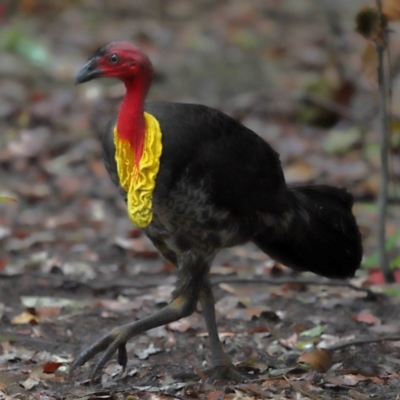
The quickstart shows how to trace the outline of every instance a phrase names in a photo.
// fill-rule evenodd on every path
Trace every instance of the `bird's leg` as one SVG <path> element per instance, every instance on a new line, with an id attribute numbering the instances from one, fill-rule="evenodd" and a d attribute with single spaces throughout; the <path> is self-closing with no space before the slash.
<path id="1" fill-rule="evenodd" d="M 134 336 L 156 327 L 170 323 L 193 313 L 197 303 L 200 291 L 209 268 L 207 262 L 202 258 L 188 252 L 178 258 L 179 262 L 178 278 L 175 290 L 172 295 L 172 301 L 166 306 L 153 314 L 136 321 L 115 328 L 80 353 L 71 364 L 69 372 L 70 377 L 75 369 L 94 357 L 98 353 L 104 351 L 94 368 L 91 375 L 91 383 L 98 373 L 111 358 L 116 351 L 118 351 L 118 361 L 125 370 L 127 362 L 126 342 Z"/>
<path id="2" fill-rule="evenodd" d="M 209 338 L 212 357 L 212 366 L 209 370 L 205 371 L 206 375 L 209 375 L 209 381 L 228 380 L 233 380 L 239 382 L 243 381 L 245 379 L 236 369 L 232 363 L 230 357 L 224 352 L 222 344 L 219 338 L 216 321 L 215 308 L 215 303 L 210 280 L 206 278 L 200 292 L 199 298 L 202 308 L 202 312 L 205 320 Z"/>

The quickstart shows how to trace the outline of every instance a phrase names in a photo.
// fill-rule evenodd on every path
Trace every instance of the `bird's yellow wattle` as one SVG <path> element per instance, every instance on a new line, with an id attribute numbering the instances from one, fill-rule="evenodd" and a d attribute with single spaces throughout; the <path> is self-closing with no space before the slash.
<path id="1" fill-rule="evenodd" d="M 142 155 L 138 163 L 135 160 L 135 155 L 131 145 L 127 140 L 120 138 L 117 129 L 117 125 L 114 129 L 115 156 L 120 184 L 127 194 L 127 209 L 129 217 L 134 225 L 143 228 L 147 226 L 151 223 L 153 215 L 152 206 L 152 197 L 155 186 L 155 182 L 160 166 L 160 159 L 162 152 L 162 135 L 159 123 L 155 117 L 150 114 L 145 112 L 145 134 Z"/>

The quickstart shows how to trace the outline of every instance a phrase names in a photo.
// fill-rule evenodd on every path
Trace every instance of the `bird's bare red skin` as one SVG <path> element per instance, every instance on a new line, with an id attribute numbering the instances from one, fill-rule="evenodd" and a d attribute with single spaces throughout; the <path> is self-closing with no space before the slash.
<path id="1" fill-rule="evenodd" d="M 120 138 L 126 140 L 130 143 L 135 154 L 135 163 L 138 165 L 142 156 L 145 130 L 145 122 L 143 114 L 145 98 L 150 86 L 153 75 L 153 68 L 151 63 L 147 56 L 137 48 L 126 42 L 114 42 L 109 44 L 104 55 L 99 57 L 97 66 L 101 72 L 103 77 L 115 78 L 119 79 L 125 84 L 126 92 L 119 109 L 117 123 L 117 131 Z M 111 62 L 115 55 L 120 60 L 116 63 Z"/>

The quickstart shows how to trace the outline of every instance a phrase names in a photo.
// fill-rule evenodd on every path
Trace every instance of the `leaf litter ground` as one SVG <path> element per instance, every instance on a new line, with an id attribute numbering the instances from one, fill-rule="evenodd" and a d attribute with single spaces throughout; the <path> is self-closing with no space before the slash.
<path id="1" fill-rule="evenodd" d="M 21 2 L 18 10 L 7 4 L 3 41 L 20 45 L 2 47 L 0 73 L 7 78 L 0 85 L 0 180 L 1 198 L 16 198 L 18 203 L 0 202 L 0 398 L 35 399 L 203 398 L 210 399 L 306 398 L 397 399 L 400 392 L 400 341 L 384 341 L 347 347 L 332 352 L 332 360 L 326 352 L 313 350 L 311 346 L 328 347 L 355 340 L 400 335 L 399 285 L 383 286 L 378 271 L 362 271 L 352 282 L 357 286 L 370 286 L 380 295 L 374 300 L 367 299 L 366 293 L 339 286 L 292 284 L 297 278 L 250 245 L 225 251 L 219 255 L 213 266 L 219 330 L 226 350 L 250 380 L 241 385 L 203 383 L 201 370 L 208 365 L 210 353 L 200 310 L 184 320 L 148 332 L 128 342 L 129 363 L 126 377 L 118 380 L 119 365 L 111 361 L 94 387 L 87 384 L 92 362 L 80 369 L 71 382 L 66 381 L 66 370 L 76 352 L 115 326 L 140 318 L 163 306 L 168 301 L 175 279 L 174 267 L 162 261 L 147 239 L 129 224 L 123 204 L 102 167 L 99 134 L 119 102 L 124 89 L 102 83 L 76 89 L 72 85 L 75 72 L 93 48 L 119 36 L 138 42 L 153 58 L 158 74 L 152 93 L 153 98 L 206 103 L 241 118 L 245 124 L 264 136 L 280 152 L 288 183 L 325 183 L 348 186 L 358 199 L 355 210 L 363 235 L 368 264 L 374 266 L 374 230 L 376 210 L 373 201 L 377 191 L 378 155 L 373 92 L 353 77 L 351 105 L 343 94 L 333 96 L 341 105 L 334 128 L 316 127 L 310 123 L 316 119 L 332 120 L 332 116 L 321 112 L 319 95 L 307 93 L 310 81 L 319 82 L 321 75 L 331 86 L 333 49 L 325 44 L 330 41 L 330 30 L 322 31 L 324 14 L 308 1 L 286 2 L 231 1 L 219 6 L 177 0 L 161 3 L 159 11 L 135 1 L 115 5 L 49 2 Z M 347 41 L 361 53 L 362 44 L 352 32 L 352 17 L 363 2 L 337 2 Z M 393 240 L 391 257 L 395 260 L 398 252 L 399 211 L 392 205 L 387 229 Z M 350 72 L 359 71 L 354 50 L 340 53 L 341 60 Z M 235 283 L 232 279 L 252 278 L 259 282 L 263 278 L 291 281 L 287 284 Z M 285 95 L 297 92 L 308 96 L 314 106 L 306 109 L 300 98 Z M 398 179 L 400 162 L 394 152 L 393 179 Z M 173 376 L 192 371 L 196 377 L 186 380 Z"/>

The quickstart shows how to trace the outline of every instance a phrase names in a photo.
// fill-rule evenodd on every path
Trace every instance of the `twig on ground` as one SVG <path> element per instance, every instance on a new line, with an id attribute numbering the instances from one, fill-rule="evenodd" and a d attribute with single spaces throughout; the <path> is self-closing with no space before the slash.
<path id="1" fill-rule="evenodd" d="M 339 344 L 330 346 L 330 347 L 326 348 L 331 351 L 335 351 L 344 349 L 348 347 L 359 345 L 374 343 L 376 343 L 386 341 L 400 341 L 400 335 L 395 335 L 393 336 L 385 336 L 377 338 L 370 338 L 360 339 Z"/>
<path id="2" fill-rule="evenodd" d="M 220 277 L 212 280 L 212 284 L 214 285 L 222 283 L 240 283 L 238 284 L 249 283 L 253 284 L 256 283 L 260 284 L 277 285 L 282 285 L 286 284 L 295 285 L 297 284 L 310 285 L 338 286 L 347 287 L 353 290 L 360 291 L 366 293 L 368 299 L 373 300 L 377 299 L 377 294 L 368 288 L 362 288 L 354 285 L 349 282 L 337 280 L 321 280 L 298 278 L 300 279 L 286 278 L 280 278 L 272 279 L 260 277 L 252 279 L 241 278 L 231 277 Z"/>

